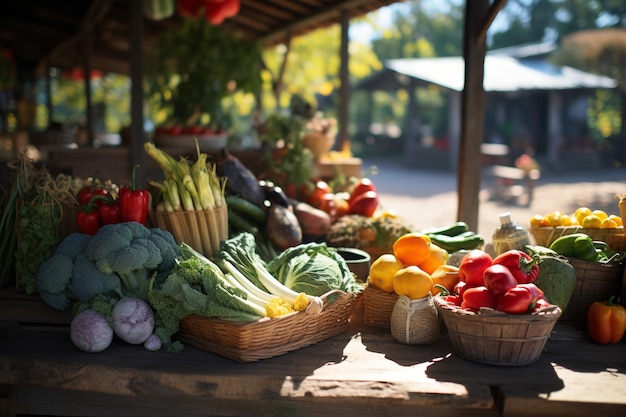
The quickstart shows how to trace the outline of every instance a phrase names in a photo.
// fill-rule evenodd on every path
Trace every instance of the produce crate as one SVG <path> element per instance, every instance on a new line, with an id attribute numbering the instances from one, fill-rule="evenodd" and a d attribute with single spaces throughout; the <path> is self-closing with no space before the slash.
<path id="1" fill-rule="evenodd" d="M 600 301 L 606 301 L 613 295 L 619 297 L 622 291 L 622 281 L 624 273 L 624 263 L 609 263 L 605 264 L 597 262 L 587 261 L 572 258 L 568 258 L 568 260 L 576 270 L 576 282 L 573 294 L 560 320 L 564 322 L 570 323 L 582 328 L 586 327 L 586 317 L 588 308 L 593 302 Z"/>
<path id="2" fill-rule="evenodd" d="M 530 228 L 530 231 L 537 245 L 548 247 L 559 237 L 576 233 L 582 233 L 586 234 L 596 241 L 604 241 L 612 249 L 619 252 L 624 251 L 626 240 L 625 232 L 623 227 L 613 228 L 583 228 L 579 226 L 559 226 L 557 227 L 540 227 Z"/>
<path id="3" fill-rule="evenodd" d="M 364 313 L 364 323 L 367 325 L 387 330 L 390 330 L 390 326 L 391 318 L 395 304 L 399 296 L 395 293 L 388 293 L 368 284 L 363 291 Z"/>
<path id="4" fill-rule="evenodd" d="M 534 314 L 509 314 L 489 309 L 483 309 L 478 313 L 447 303 L 439 297 L 434 298 L 439 314 L 443 317 L 452 346 L 453 353 L 466 359 L 485 364 L 503 366 L 516 366 L 527 365 L 538 361 L 556 323 L 562 313 L 559 307 L 554 305 L 543 309 Z"/>
<path id="5" fill-rule="evenodd" d="M 251 362 L 278 356 L 319 342 L 348 331 L 350 316 L 362 292 L 346 293 L 339 291 L 333 291 L 322 296 L 324 307 L 320 314 L 308 314 L 303 311 L 276 318 L 265 318 L 252 322 L 235 322 L 214 318 L 209 318 L 193 315 L 185 317 L 180 324 L 180 330 L 177 337 L 185 344 L 241 362 Z"/>

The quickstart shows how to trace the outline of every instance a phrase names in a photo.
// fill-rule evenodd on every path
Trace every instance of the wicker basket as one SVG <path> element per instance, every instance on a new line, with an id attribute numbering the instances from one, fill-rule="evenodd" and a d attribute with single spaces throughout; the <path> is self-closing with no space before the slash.
<path id="1" fill-rule="evenodd" d="M 241 362 L 251 362 L 278 356 L 302 348 L 343 333 L 348 330 L 350 315 L 361 293 L 344 293 L 337 290 L 322 296 L 325 305 L 321 313 L 313 315 L 302 312 L 293 313 L 286 316 L 271 319 L 265 318 L 252 322 L 235 322 L 214 318 L 208 318 L 192 315 L 184 318 L 181 322 L 178 337 L 185 344 Z"/>
<path id="2" fill-rule="evenodd" d="M 395 293 L 389 293 L 381 290 L 373 286 L 367 285 L 363 291 L 364 313 L 364 323 L 367 325 L 387 330 L 390 330 L 391 318 L 395 304 L 399 296 Z"/>
<path id="3" fill-rule="evenodd" d="M 537 245 L 548 247 L 559 237 L 576 233 L 582 233 L 586 234 L 596 241 L 604 241 L 612 249 L 616 251 L 624 251 L 626 239 L 623 227 L 613 228 L 583 228 L 579 226 L 560 226 L 556 227 L 545 227 L 529 228 Z"/>
<path id="4" fill-rule="evenodd" d="M 518 366 L 530 364 L 538 361 L 555 324 L 561 315 L 561 309 L 557 306 L 551 306 L 533 314 L 514 315 L 487 309 L 477 313 L 447 303 L 438 297 L 434 297 L 439 314 L 443 316 L 452 346 L 453 353 L 468 360 L 492 365 L 509 366 Z"/>
<path id="5" fill-rule="evenodd" d="M 589 306 L 594 302 L 608 300 L 612 295 L 619 296 L 622 290 L 622 280 L 624 273 L 624 263 L 612 263 L 604 264 L 597 262 L 585 261 L 568 257 L 568 260 L 576 270 L 576 284 L 571 298 L 561 317 L 561 321 L 570 323 L 580 327 L 586 327 L 586 317 Z"/>
<path id="6" fill-rule="evenodd" d="M 165 212 L 149 211 L 149 220 L 152 225 L 171 232 L 178 243 L 186 243 L 207 257 L 213 257 L 219 251 L 221 242 L 228 238 L 228 216 L 227 207 L 225 205 L 214 210 Z"/>

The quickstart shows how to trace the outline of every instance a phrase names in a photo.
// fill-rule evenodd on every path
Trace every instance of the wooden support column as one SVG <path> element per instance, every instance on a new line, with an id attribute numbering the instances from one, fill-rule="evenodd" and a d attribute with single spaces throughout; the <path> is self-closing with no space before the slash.
<path id="1" fill-rule="evenodd" d="M 91 78 L 91 55 L 93 40 L 93 32 L 89 29 L 85 29 L 83 35 L 83 63 L 84 85 L 86 104 L 85 112 L 86 114 L 87 146 L 91 148 L 94 144 L 93 108 L 92 101 Z"/>
<path id="2" fill-rule="evenodd" d="M 131 20 L 131 129 L 130 152 L 130 165 L 131 169 L 138 164 L 144 166 L 143 162 L 146 158 L 143 147 L 145 139 L 144 134 L 144 122 L 143 105 L 144 101 L 143 86 L 143 50 L 142 45 L 143 23 L 142 0 L 131 0 L 130 18 Z M 137 184 L 143 184 L 146 178 L 143 169 L 138 169 L 136 173 L 136 180 Z"/>
<path id="3" fill-rule="evenodd" d="M 341 13 L 341 32 L 340 55 L 341 59 L 340 74 L 340 87 L 339 120 L 339 149 L 342 151 L 350 151 L 350 142 L 348 129 L 350 90 L 349 71 L 349 38 L 348 34 L 349 30 L 349 15 L 348 11 L 344 9 Z"/>
<path id="4" fill-rule="evenodd" d="M 479 196 L 481 180 L 482 162 L 480 148 L 484 138 L 485 97 L 483 84 L 484 72 L 484 62 L 486 51 L 486 33 L 497 12 L 504 6 L 505 0 L 495 0 L 491 7 L 489 0 L 466 1 L 463 51 L 465 62 L 465 80 L 461 106 L 461 136 L 459 152 L 458 174 L 458 201 L 457 220 L 466 222 L 471 230 L 478 230 Z"/>

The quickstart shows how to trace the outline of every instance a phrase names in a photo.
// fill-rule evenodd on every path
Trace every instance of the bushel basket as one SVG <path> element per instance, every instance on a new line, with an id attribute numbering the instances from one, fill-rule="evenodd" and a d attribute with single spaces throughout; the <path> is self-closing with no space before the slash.
<path id="1" fill-rule="evenodd" d="M 350 316 L 361 293 L 346 293 L 339 291 L 332 291 L 320 297 L 324 300 L 324 306 L 320 314 L 309 314 L 303 311 L 276 318 L 265 318 L 252 322 L 234 322 L 216 318 L 209 318 L 193 315 L 185 317 L 181 322 L 178 337 L 185 344 L 241 362 L 252 362 L 285 354 L 343 333 L 348 330 Z"/>
<path id="2" fill-rule="evenodd" d="M 559 226 L 555 227 L 541 227 L 529 228 L 536 244 L 544 247 L 548 247 L 559 237 L 577 233 L 582 233 L 586 234 L 595 241 L 604 241 L 613 251 L 624 251 L 625 247 L 625 233 L 623 227 L 613 228 L 583 228 L 579 226 Z"/>
<path id="3" fill-rule="evenodd" d="M 446 326 L 454 354 L 473 361 L 492 365 L 509 366 L 518 366 L 530 364 L 538 361 L 556 323 L 561 314 L 559 306 L 551 306 L 543 309 L 536 313 L 515 315 L 488 309 L 484 309 L 477 313 L 449 304 L 439 297 L 435 297 L 435 304 Z"/>
<path id="4" fill-rule="evenodd" d="M 582 328 L 586 328 L 586 322 L 587 310 L 592 303 L 598 301 L 606 301 L 613 295 L 617 297 L 621 294 L 622 288 L 622 281 L 624 273 L 624 262 L 604 263 L 589 261 L 585 261 L 573 258 L 567 258 L 575 269 L 576 273 L 576 282 L 574 290 L 569 302 L 560 320 L 564 322 L 570 323 Z"/>

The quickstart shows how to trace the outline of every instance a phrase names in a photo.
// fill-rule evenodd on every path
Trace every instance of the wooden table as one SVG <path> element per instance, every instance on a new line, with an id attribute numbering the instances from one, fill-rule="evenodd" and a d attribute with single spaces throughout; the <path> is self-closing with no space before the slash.
<path id="1" fill-rule="evenodd" d="M 490 416 L 579 416 L 622 415 L 626 409 L 626 343 L 604 346 L 592 344 L 584 332 L 558 323 L 539 362 L 519 367 L 502 367 L 479 364 L 454 356 L 445 332 L 435 344 L 427 346 L 410 346 L 398 343 L 386 332 L 363 326 L 357 313 L 348 332 L 317 344 L 279 357 L 244 364 L 187 346 L 182 353 L 153 352 L 116 340 L 104 353 L 92 354 L 79 351 L 71 344 L 67 325 L 52 324 L 67 319 L 61 314 L 51 314 L 47 324 L 34 324 L 15 319 L 27 309 L 35 314 L 45 313 L 46 307 L 32 300 L 10 303 L 0 298 L 0 375 L 0 416 L 28 415 L 99 416 L 343 416 Z"/>

